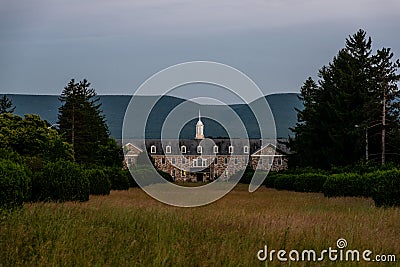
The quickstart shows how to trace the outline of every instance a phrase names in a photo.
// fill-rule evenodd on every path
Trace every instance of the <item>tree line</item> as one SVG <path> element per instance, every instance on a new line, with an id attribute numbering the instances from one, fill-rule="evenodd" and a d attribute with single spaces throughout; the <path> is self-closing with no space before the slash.
<path id="1" fill-rule="evenodd" d="M 372 41 L 364 30 L 360 30 L 346 39 L 345 45 L 327 66 L 323 66 L 318 73 L 318 80 L 316 81 L 310 77 L 306 80 L 301 88 L 299 97 L 305 108 L 297 111 L 298 122 L 292 130 L 295 136 L 290 139 L 288 144 L 291 150 L 289 161 L 291 167 L 309 167 L 329 169 L 333 166 L 343 166 L 355 164 L 361 161 L 373 161 L 383 164 L 388 161 L 400 162 L 400 94 L 398 87 L 400 61 L 394 59 L 390 48 L 381 48 L 374 53 L 372 49 Z"/>
<path id="2" fill-rule="evenodd" d="M 63 90 L 59 99 L 62 104 L 59 109 L 58 122 L 53 125 L 33 114 L 27 114 L 23 117 L 13 114 L 16 108 L 7 96 L 0 97 L 0 213 L 4 208 L 11 209 L 21 206 L 23 202 L 47 201 L 85 201 L 89 199 L 89 194 L 109 194 L 111 189 L 116 190 L 125 190 L 133 186 L 137 186 L 128 170 L 123 168 L 123 150 L 109 134 L 106 119 L 102 113 L 101 104 L 95 91 L 87 80 L 76 82 L 73 78 Z"/>

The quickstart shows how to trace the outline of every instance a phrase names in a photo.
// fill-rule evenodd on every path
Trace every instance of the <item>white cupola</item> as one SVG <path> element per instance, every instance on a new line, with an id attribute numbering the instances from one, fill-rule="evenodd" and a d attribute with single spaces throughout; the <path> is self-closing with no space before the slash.
<path id="1" fill-rule="evenodd" d="M 197 140 L 201 140 L 204 139 L 204 125 L 201 120 L 201 116 L 200 111 L 199 109 L 199 117 L 198 121 L 196 125 L 196 135 L 195 139 Z"/>

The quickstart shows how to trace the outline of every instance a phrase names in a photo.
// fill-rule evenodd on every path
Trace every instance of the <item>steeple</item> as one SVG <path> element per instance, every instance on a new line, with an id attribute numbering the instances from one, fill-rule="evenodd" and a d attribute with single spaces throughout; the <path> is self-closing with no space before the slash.
<path id="1" fill-rule="evenodd" d="M 199 119 L 196 125 L 196 135 L 195 139 L 198 140 L 200 140 L 204 139 L 204 125 L 201 120 L 201 116 L 200 111 L 199 109 Z"/>

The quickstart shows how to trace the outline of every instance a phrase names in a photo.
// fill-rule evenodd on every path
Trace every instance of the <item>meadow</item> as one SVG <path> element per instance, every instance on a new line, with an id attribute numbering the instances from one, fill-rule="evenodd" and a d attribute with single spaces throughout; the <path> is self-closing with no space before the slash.
<path id="1" fill-rule="evenodd" d="M 0 266 L 7 266 L 400 266 L 400 208 L 376 208 L 372 200 L 365 198 L 326 198 L 320 193 L 301 193 L 275 190 L 262 187 L 254 193 L 248 193 L 246 185 L 239 185 L 225 197 L 215 203 L 197 208 L 180 208 L 168 206 L 154 200 L 137 188 L 132 188 L 126 191 L 112 191 L 109 196 L 90 196 L 89 202 L 45 203 L 24 204 L 23 208 L 10 214 L 3 214 L 0 220 Z M 336 241 L 340 238 L 345 238 L 348 243 L 347 249 L 370 250 L 377 254 L 396 254 L 398 263 L 332 262 L 326 260 L 318 263 L 300 262 L 261 262 L 257 260 L 257 252 L 266 245 L 271 249 L 299 250 L 310 249 L 321 251 L 330 247 L 336 248 Z"/>

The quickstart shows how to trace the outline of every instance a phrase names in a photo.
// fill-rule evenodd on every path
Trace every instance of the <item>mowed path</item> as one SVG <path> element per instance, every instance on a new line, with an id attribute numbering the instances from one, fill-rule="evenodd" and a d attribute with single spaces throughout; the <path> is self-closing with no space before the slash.
<path id="1" fill-rule="evenodd" d="M 209 205 L 197 208 L 180 208 L 168 206 L 157 201 L 146 195 L 142 190 L 135 188 L 125 191 L 112 191 L 109 196 L 91 196 L 89 201 L 84 203 L 44 203 L 26 204 L 22 210 L 1 219 L 0 238 L 0 264 L 4 266 L 17 265 L 40 266 L 53 266 L 57 265 L 70 266 L 266 266 L 257 260 L 256 253 L 266 245 L 271 249 L 300 250 L 310 249 L 321 251 L 330 247 L 336 248 L 336 241 L 340 238 L 347 239 L 349 249 L 370 250 L 377 254 L 396 254 L 400 262 L 400 209 L 377 209 L 371 199 L 355 198 L 326 198 L 321 194 L 278 191 L 262 187 L 254 193 L 247 192 L 247 186 L 239 185 L 225 197 L 218 201 Z M 339 262 L 333 263 L 327 260 L 311 265 L 312 266 L 365 266 L 366 262 L 354 263 Z M 396 266 L 396 263 L 385 264 L 372 263 L 367 266 Z M 293 266 L 311 266 L 307 261 L 293 264 Z M 267 266 L 280 266 L 276 259 Z"/>

